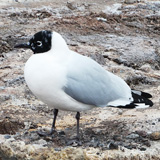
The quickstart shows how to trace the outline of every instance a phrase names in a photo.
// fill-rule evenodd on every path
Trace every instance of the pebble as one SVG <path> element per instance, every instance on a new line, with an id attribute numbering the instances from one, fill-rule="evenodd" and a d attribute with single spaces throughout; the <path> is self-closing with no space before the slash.
<path id="1" fill-rule="evenodd" d="M 73 140 L 69 140 L 66 144 L 68 146 L 72 145 L 71 146 L 73 147 L 82 146 L 82 142 L 75 139 L 71 139 Z"/>
<path id="2" fill-rule="evenodd" d="M 35 143 L 40 145 L 43 146 L 47 145 L 47 141 L 46 141 L 42 139 L 41 139 L 37 141 L 35 141 Z"/>
<path id="3" fill-rule="evenodd" d="M 118 149 L 118 145 L 113 141 L 109 142 L 109 143 L 107 147 L 107 148 L 112 150 L 113 149 Z"/>
<path id="4" fill-rule="evenodd" d="M 132 149 L 134 148 L 130 145 L 126 145 L 128 146 L 123 146 L 126 148 L 131 150 Z"/>
<path id="5" fill-rule="evenodd" d="M 61 151 L 61 148 L 54 148 L 55 151 Z"/>
<path id="6" fill-rule="evenodd" d="M 30 138 L 31 141 L 38 140 L 40 137 L 36 132 L 35 133 L 31 133 L 29 138 Z"/>
<path id="7" fill-rule="evenodd" d="M 6 139 L 10 139 L 12 137 L 9 135 L 5 135 L 4 138 Z"/>
<path id="8" fill-rule="evenodd" d="M 12 97 L 9 95 L 0 95 L 0 103 L 1 103 L 10 99 Z"/>
<path id="9" fill-rule="evenodd" d="M 73 3 L 67 2 L 67 7 L 72 10 L 78 9 L 77 8 Z"/>
<path id="10" fill-rule="evenodd" d="M 100 143 L 98 142 L 100 141 L 94 138 L 90 141 L 90 146 L 95 148 L 99 146 Z"/>
<path id="11" fill-rule="evenodd" d="M 146 137 L 147 136 L 147 132 L 146 132 L 142 130 L 137 130 L 135 133 L 142 137 Z"/>
<path id="12" fill-rule="evenodd" d="M 107 19 L 102 17 L 97 17 L 97 19 L 98 21 L 107 22 Z"/>
<path id="13" fill-rule="evenodd" d="M 60 137 L 63 136 L 65 136 L 65 132 L 63 131 L 59 131 L 58 134 Z"/>
<path id="14" fill-rule="evenodd" d="M 147 141 L 143 142 L 143 146 L 144 144 L 145 146 L 150 147 L 151 145 L 150 141 L 149 140 L 145 140 Z"/>
<path id="15" fill-rule="evenodd" d="M 158 131 L 156 132 L 154 132 L 150 134 L 150 139 L 153 140 L 160 140 L 160 132 Z"/>
<path id="16" fill-rule="evenodd" d="M 128 4 L 132 4 L 137 2 L 137 0 L 125 0 L 124 3 Z"/>
<path id="17" fill-rule="evenodd" d="M 141 66 L 140 69 L 141 70 L 147 72 L 151 72 L 152 70 L 151 65 L 149 64 L 145 64 Z"/>
<path id="18" fill-rule="evenodd" d="M 122 141 L 123 139 L 122 140 L 122 135 L 114 135 L 113 138 L 115 141 Z"/>
<path id="19" fill-rule="evenodd" d="M 139 135 L 137 134 L 131 133 L 133 134 L 128 135 L 126 138 L 130 139 L 134 139 L 139 138 Z"/>
<path id="20" fill-rule="evenodd" d="M 118 110 L 118 115 L 122 115 L 123 114 L 123 110 L 121 109 Z"/>
<path id="21" fill-rule="evenodd" d="M 139 149 L 142 151 L 146 151 L 146 148 L 142 147 Z"/>

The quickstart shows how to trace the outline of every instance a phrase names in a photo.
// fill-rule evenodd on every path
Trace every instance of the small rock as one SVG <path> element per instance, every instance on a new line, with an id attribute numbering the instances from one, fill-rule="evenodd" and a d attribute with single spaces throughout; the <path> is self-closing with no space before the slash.
<path id="1" fill-rule="evenodd" d="M 147 140 L 143 142 L 143 146 L 144 145 L 148 147 L 152 146 L 151 145 L 150 141 L 148 140 Z"/>
<path id="2" fill-rule="evenodd" d="M 105 47 L 106 47 L 104 51 L 105 52 L 116 52 L 117 50 L 117 49 L 110 45 L 106 45 Z"/>
<path id="3" fill-rule="evenodd" d="M 5 135 L 4 138 L 6 139 L 10 139 L 12 137 L 9 135 Z"/>
<path id="4" fill-rule="evenodd" d="M 97 147 L 98 147 L 100 143 L 99 144 L 99 140 L 93 137 L 93 138 L 90 142 L 89 146 L 92 147 L 96 148 Z"/>
<path id="5" fill-rule="evenodd" d="M 82 142 L 80 140 L 74 139 L 70 139 L 72 140 L 68 140 L 66 143 L 67 146 L 71 146 L 70 145 L 73 147 L 82 146 Z"/>
<path id="6" fill-rule="evenodd" d="M 67 2 L 67 7 L 72 10 L 78 9 L 77 8 L 73 3 Z"/>
<path id="7" fill-rule="evenodd" d="M 142 147 L 139 149 L 142 151 L 146 151 L 146 148 Z"/>
<path id="8" fill-rule="evenodd" d="M 1 103 L 10 99 L 12 97 L 9 95 L 0 95 L 0 103 Z"/>
<path id="9" fill-rule="evenodd" d="M 149 64 L 145 64 L 141 66 L 140 69 L 141 70 L 147 72 L 151 72 L 152 70 L 151 65 Z"/>
<path id="10" fill-rule="evenodd" d="M 37 141 L 34 143 L 42 146 L 45 146 L 47 143 L 45 140 L 41 139 Z"/>
<path id="11" fill-rule="evenodd" d="M 160 140 L 160 132 L 158 131 L 156 132 L 154 132 L 150 134 L 150 139 L 153 140 Z"/>
<path id="12" fill-rule="evenodd" d="M 132 149 L 136 149 L 137 147 L 137 143 L 133 142 L 132 143 L 131 141 L 130 146 L 132 146 Z"/>
<path id="13" fill-rule="evenodd" d="M 102 17 L 97 17 L 97 19 L 98 21 L 107 22 L 107 19 Z"/>
<path id="14" fill-rule="evenodd" d="M 121 109 L 118 110 L 118 115 L 122 115 L 123 114 L 123 110 Z"/>
<path id="15" fill-rule="evenodd" d="M 109 149 L 118 149 L 118 145 L 113 141 L 109 142 L 109 143 L 107 147 Z"/>
<path id="16" fill-rule="evenodd" d="M 107 149 L 107 148 L 106 144 L 102 143 L 100 143 L 96 146 L 100 147 L 103 151 L 103 149 Z"/>
<path id="17" fill-rule="evenodd" d="M 135 133 L 142 137 L 146 137 L 147 136 L 147 132 L 146 132 L 142 130 L 137 130 Z"/>
<path id="18" fill-rule="evenodd" d="M 125 0 L 124 3 L 128 4 L 132 4 L 137 2 L 137 0 Z"/>
<path id="19" fill-rule="evenodd" d="M 24 122 L 25 128 L 25 130 L 29 130 L 30 126 L 31 126 L 31 122 Z"/>
<path id="20" fill-rule="evenodd" d="M 128 145 L 124 146 L 124 147 L 131 150 L 132 148 L 133 150 L 133 146 L 129 145 Z"/>
<path id="21" fill-rule="evenodd" d="M 113 138 L 115 141 L 122 141 L 122 135 L 114 135 Z"/>
<path id="22" fill-rule="evenodd" d="M 58 134 L 60 137 L 63 136 L 65 136 L 65 132 L 63 131 L 59 131 Z"/>
<path id="23" fill-rule="evenodd" d="M 139 135 L 134 133 L 131 134 L 126 137 L 126 138 L 130 139 L 134 139 L 139 138 Z"/>
<path id="24" fill-rule="evenodd" d="M 61 148 L 54 148 L 55 151 L 61 151 Z"/>
<path id="25" fill-rule="evenodd" d="M 34 133 L 30 133 L 30 137 L 31 141 L 38 140 L 40 137 L 36 132 Z"/>

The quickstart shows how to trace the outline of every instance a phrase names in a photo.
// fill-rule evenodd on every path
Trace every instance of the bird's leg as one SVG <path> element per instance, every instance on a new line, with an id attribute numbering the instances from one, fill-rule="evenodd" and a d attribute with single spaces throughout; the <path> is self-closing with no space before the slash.
<path id="1" fill-rule="evenodd" d="M 53 113 L 54 115 L 53 121 L 52 125 L 51 130 L 49 133 L 45 133 L 45 132 L 38 131 L 38 134 L 41 136 L 45 136 L 52 135 L 55 130 L 56 116 L 57 118 L 58 113 L 58 109 L 54 109 Z"/>
<path id="2" fill-rule="evenodd" d="M 80 139 L 79 128 L 79 124 L 80 116 L 80 112 L 77 112 L 76 116 L 75 117 L 77 121 L 77 139 L 79 140 Z"/>
<path id="3" fill-rule="evenodd" d="M 53 114 L 54 112 L 54 116 L 52 125 L 51 129 L 50 134 L 54 134 L 52 133 L 56 130 L 55 129 L 56 118 L 58 114 L 58 109 L 54 109 Z"/>
<path id="4" fill-rule="evenodd" d="M 72 145 L 81 146 L 82 144 L 81 139 L 80 141 L 79 127 L 80 113 L 81 112 L 77 112 L 76 116 L 75 117 L 77 121 L 77 136 L 75 138 L 71 139 L 68 141 L 67 140 L 67 145 Z"/>

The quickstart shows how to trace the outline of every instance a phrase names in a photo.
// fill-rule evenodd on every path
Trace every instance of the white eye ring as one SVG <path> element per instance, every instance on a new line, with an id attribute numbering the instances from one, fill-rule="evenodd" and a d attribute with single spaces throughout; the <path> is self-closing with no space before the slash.
<path id="1" fill-rule="evenodd" d="M 37 46 L 42 46 L 42 42 L 40 41 L 38 41 L 36 42 Z"/>

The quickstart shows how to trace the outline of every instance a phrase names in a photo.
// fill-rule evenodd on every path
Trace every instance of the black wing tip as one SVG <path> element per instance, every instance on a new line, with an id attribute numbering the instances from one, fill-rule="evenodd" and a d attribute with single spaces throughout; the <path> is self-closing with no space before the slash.
<path id="1" fill-rule="evenodd" d="M 147 98 L 152 98 L 152 95 L 150 93 L 142 92 L 141 90 L 141 96 Z"/>
<path id="2" fill-rule="evenodd" d="M 138 103 L 135 103 L 133 102 L 124 106 L 117 106 L 117 108 L 121 108 L 122 110 L 122 108 L 127 109 L 131 109 L 138 108 L 139 105 L 138 105 Z M 147 108 L 151 107 L 155 104 L 150 100 L 146 101 L 148 102 L 143 102 L 143 104 L 147 105 L 146 106 L 145 108 Z M 139 103 L 140 104 L 142 103 Z M 148 104 L 148 107 L 147 106 Z"/>
<path id="3" fill-rule="evenodd" d="M 152 98 L 152 95 L 149 93 L 137 90 L 132 89 L 131 92 L 132 90 L 132 94 L 136 94 L 137 96 L 137 94 L 143 97 L 148 98 Z M 140 93 L 135 93 L 138 92 Z"/>
<path id="4" fill-rule="evenodd" d="M 147 100 L 150 102 L 148 104 L 151 108 L 154 104 L 151 100 Z"/>
<path id="5" fill-rule="evenodd" d="M 152 98 L 152 95 L 148 93 L 140 91 L 137 91 L 140 93 L 136 94 L 133 90 L 132 95 L 133 99 L 134 99 L 132 103 L 131 101 L 131 103 L 124 106 L 116 106 L 119 108 L 131 109 L 138 108 L 138 104 L 142 104 L 142 103 L 147 106 L 149 106 L 145 108 L 151 107 L 155 104 L 148 98 Z"/>
<path id="6" fill-rule="evenodd" d="M 129 103 L 131 104 L 128 104 L 124 106 L 117 106 L 117 108 L 132 109 L 136 108 L 137 105 L 133 103 Z"/>
<path id="7" fill-rule="evenodd" d="M 151 108 L 153 106 L 153 102 L 148 98 L 151 98 L 153 96 L 149 94 L 149 93 L 138 91 L 141 92 L 141 95 L 137 94 L 134 92 L 132 92 L 132 96 L 134 100 L 133 101 L 132 103 L 134 103 L 137 104 L 135 103 L 139 104 L 144 103 L 145 105 L 149 105 Z"/>

